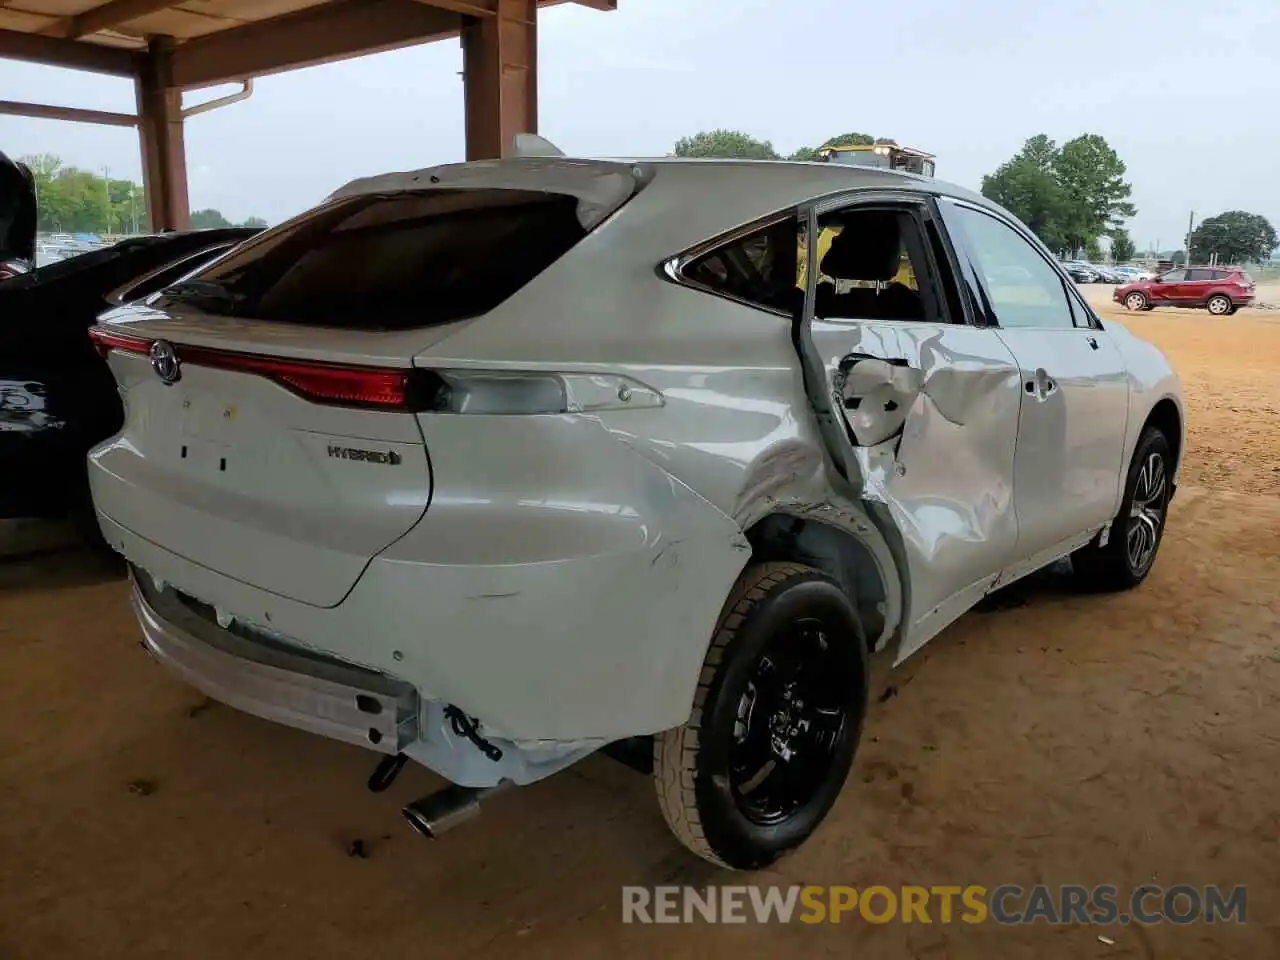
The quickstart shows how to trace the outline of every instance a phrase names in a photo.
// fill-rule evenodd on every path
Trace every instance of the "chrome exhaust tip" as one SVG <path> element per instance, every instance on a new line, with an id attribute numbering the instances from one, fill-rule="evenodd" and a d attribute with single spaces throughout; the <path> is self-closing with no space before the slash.
<path id="1" fill-rule="evenodd" d="M 457 826 L 478 816 L 481 811 L 480 800 L 506 789 L 511 785 L 509 781 L 502 781 L 498 785 L 481 788 L 465 787 L 454 784 L 416 800 L 403 808 L 402 814 L 413 829 L 427 839 L 435 839 Z"/>

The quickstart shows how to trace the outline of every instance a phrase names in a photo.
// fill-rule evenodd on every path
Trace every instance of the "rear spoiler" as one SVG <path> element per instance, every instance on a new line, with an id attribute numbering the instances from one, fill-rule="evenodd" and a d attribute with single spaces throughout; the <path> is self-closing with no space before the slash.
<path id="1" fill-rule="evenodd" d="M 592 230 L 652 180 L 655 170 L 653 164 L 567 158 L 545 140 L 535 137 L 531 139 L 517 139 L 517 145 L 528 154 L 500 159 L 441 165 L 414 171 L 391 173 L 353 180 L 328 196 L 330 202 L 361 196 L 424 190 L 467 189 L 504 189 L 534 191 L 569 195 L 578 198 L 578 220 L 587 231 Z"/>

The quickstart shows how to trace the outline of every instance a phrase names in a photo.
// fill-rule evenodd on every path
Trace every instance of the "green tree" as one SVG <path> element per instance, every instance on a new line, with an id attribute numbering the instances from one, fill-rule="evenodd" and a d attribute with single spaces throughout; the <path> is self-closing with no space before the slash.
<path id="1" fill-rule="evenodd" d="M 1052 172 L 1058 152 L 1058 148 L 1056 142 L 1044 134 L 1039 134 L 1028 139 L 1025 143 L 1020 155 L 1026 160 L 1045 171 Z"/>
<path id="2" fill-rule="evenodd" d="M 690 137 L 682 138 L 676 142 L 674 152 L 677 157 L 751 159 L 780 159 L 770 142 L 758 140 L 742 132 L 721 129 L 696 134 Z"/>
<path id="3" fill-rule="evenodd" d="M 851 132 L 837 135 L 827 139 L 819 147 L 803 147 L 789 155 L 788 159 L 795 160 L 819 160 L 821 150 L 827 147 L 838 146 L 848 146 L 871 145 L 877 142 L 873 137 L 867 134 L 858 132 Z"/>
<path id="4" fill-rule="evenodd" d="M 1070 213 L 1068 233 L 1074 245 L 1083 245 L 1121 226 L 1124 220 L 1135 215 L 1135 207 L 1128 201 L 1132 187 L 1124 180 L 1125 164 L 1101 136 L 1090 134 L 1068 141 L 1058 150 L 1052 161 L 1053 171 L 1066 196 Z"/>
<path id="5" fill-rule="evenodd" d="M 47 232 L 88 232 L 95 233 L 128 232 L 145 229 L 147 215 L 143 188 L 139 184 L 123 179 L 105 179 L 97 174 L 74 167 L 64 166 L 58 157 L 48 154 L 22 157 L 32 170 L 36 183 L 38 207 L 38 229 Z"/>
<path id="6" fill-rule="evenodd" d="M 1269 259 L 1272 253 L 1280 243 L 1275 229 L 1265 217 L 1243 211 L 1230 211 L 1205 219 L 1192 233 L 1190 243 L 1191 260 L 1195 263 L 1207 263 L 1214 254 L 1220 262 L 1237 264 L 1259 262 Z"/>
<path id="7" fill-rule="evenodd" d="M 983 179 L 982 194 L 1001 204 L 1025 222 L 1051 249 L 1083 249 L 1119 229 L 1124 219 L 1136 213 L 1128 198 L 1132 188 L 1124 181 L 1125 165 L 1104 139 L 1096 135 L 1083 135 L 1059 147 L 1053 140 L 1042 133 L 1027 140 L 1018 154 Z"/>
<path id="8" fill-rule="evenodd" d="M 268 227 L 267 221 L 259 217 L 250 216 L 240 225 L 245 228 L 255 228 L 260 229 Z"/>
<path id="9" fill-rule="evenodd" d="M 807 147 L 802 147 L 786 157 L 788 160 L 799 161 L 815 161 L 820 159 L 820 152 L 819 148 Z"/>
<path id="10" fill-rule="evenodd" d="M 878 143 L 890 143 L 894 141 L 878 140 L 865 133 L 857 132 L 850 132 L 837 135 L 828 139 L 823 143 L 823 147 L 846 146 L 866 146 Z"/>
<path id="11" fill-rule="evenodd" d="M 1071 245 L 1069 225 L 1070 213 L 1065 193 L 1051 169 L 1043 164 L 1032 149 L 1032 141 L 1028 141 L 1022 152 L 982 179 L 981 191 L 983 195 L 1006 208 L 1022 221 L 1052 250 L 1060 250 Z"/>
<path id="12" fill-rule="evenodd" d="M 234 225 L 217 209 L 206 209 L 193 212 L 190 216 L 190 222 L 192 229 L 228 228 Z"/>
<path id="13" fill-rule="evenodd" d="M 1136 246 L 1126 230 L 1118 228 L 1111 233 L 1111 255 L 1114 262 L 1121 263 L 1134 259 L 1137 253 Z"/>

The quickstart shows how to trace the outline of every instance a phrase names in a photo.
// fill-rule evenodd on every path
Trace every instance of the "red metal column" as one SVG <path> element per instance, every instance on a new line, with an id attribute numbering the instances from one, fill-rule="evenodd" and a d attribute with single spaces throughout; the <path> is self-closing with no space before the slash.
<path id="1" fill-rule="evenodd" d="M 155 37 L 151 41 L 139 74 L 135 79 L 147 209 L 152 230 L 188 229 L 190 220 L 181 89 L 174 86 L 172 80 L 172 55 L 174 43 L 171 37 Z"/>
<path id="2" fill-rule="evenodd" d="M 466 154 L 468 160 L 494 158 L 510 153 L 515 133 L 537 133 L 537 65 L 536 0 L 498 0 L 495 15 L 464 19 L 463 36 L 466 127 Z"/>

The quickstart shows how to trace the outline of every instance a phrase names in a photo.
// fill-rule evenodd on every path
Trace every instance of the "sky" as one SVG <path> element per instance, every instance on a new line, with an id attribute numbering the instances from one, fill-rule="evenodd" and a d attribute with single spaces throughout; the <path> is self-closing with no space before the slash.
<path id="1" fill-rule="evenodd" d="M 667 155 L 679 137 L 714 128 L 738 129 L 771 142 L 782 154 L 847 131 L 863 131 L 937 154 L 939 178 L 973 188 L 1037 132 L 1062 142 L 1087 132 L 1104 135 L 1126 164 L 1138 213 L 1128 226 L 1138 247 L 1180 248 L 1192 210 L 1198 219 L 1233 208 L 1262 214 L 1280 227 L 1280 4 L 1273 0 L 1073 0 L 1072 4 L 1001 0 L 620 0 L 614 13 L 565 4 L 542 11 L 539 28 L 539 132 L 572 156 Z M 257 214 L 273 223 L 306 209 L 351 178 L 463 159 L 462 54 L 457 40 L 446 41 L 259 79 L 252 99 L 187 121 L 187 149 L 192 210 L 215 207 L 235 221 Z M 51 152 L 70 164 L 141 180 L 137 135 L 133 130 L 0 116 L 0 149 L 12 156 Z M 0 97 L 132 113 L 135 107 L 131 80 L 0 60 Z M 187 105 L 234 89 L 188 92 Z"/>

